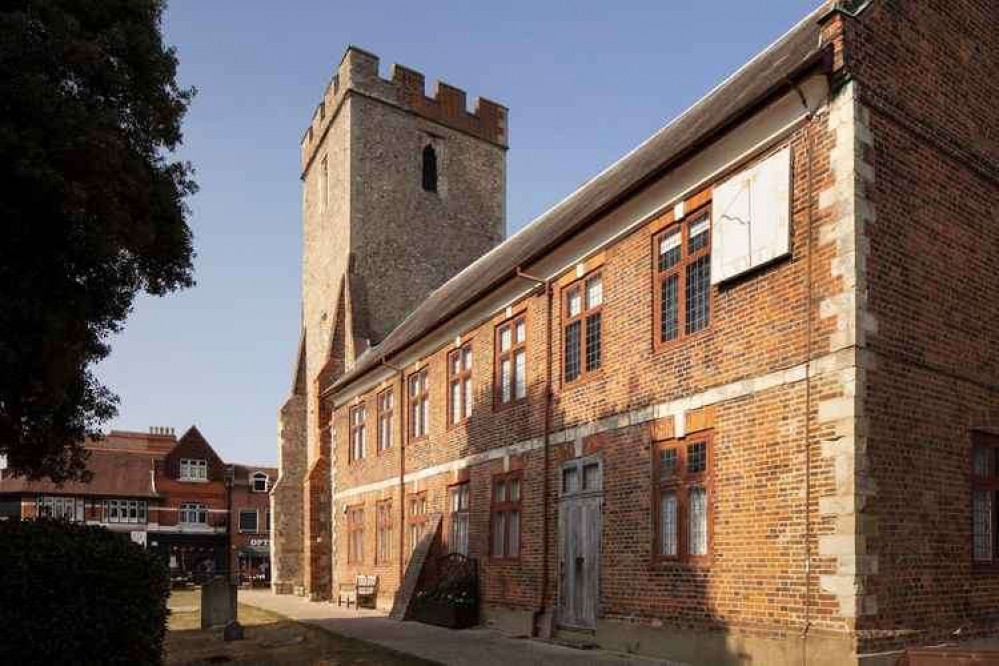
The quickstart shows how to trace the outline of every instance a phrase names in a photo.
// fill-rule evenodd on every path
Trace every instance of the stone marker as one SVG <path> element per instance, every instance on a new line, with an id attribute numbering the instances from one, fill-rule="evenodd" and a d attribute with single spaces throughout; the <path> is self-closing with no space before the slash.
<path id="1" fill-rule="evenodd" d="M 235 585 L 224 578 L 218 578 L 202 585 L 201 592 L 201 629 L 208 629 L 226 626 L 236 620 L 236 599 L 237 591 Z"/>

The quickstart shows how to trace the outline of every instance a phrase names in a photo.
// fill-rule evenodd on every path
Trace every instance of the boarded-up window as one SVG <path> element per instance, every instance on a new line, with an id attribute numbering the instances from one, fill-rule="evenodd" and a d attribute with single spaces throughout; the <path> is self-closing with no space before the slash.
<path id="1" fill-rule="evenodd" d="M 785 148 L 716 186 L 713 191 L 713 213 L 711 283 L 717 284 L 790 253 L 790 148 Z"/>

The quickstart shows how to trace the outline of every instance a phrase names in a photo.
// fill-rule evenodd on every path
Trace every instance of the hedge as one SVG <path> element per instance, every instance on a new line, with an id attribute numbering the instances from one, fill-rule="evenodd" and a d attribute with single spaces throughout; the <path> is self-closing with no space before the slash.
<path id="1" fill-rule="evenodd" d="M 132 542 L 127 534 L 114 533 L 103 528 L 49 520 L 0 522 L 0 664 L 160 665 L 168 612 L 169 576 L 165 561 Z"/>

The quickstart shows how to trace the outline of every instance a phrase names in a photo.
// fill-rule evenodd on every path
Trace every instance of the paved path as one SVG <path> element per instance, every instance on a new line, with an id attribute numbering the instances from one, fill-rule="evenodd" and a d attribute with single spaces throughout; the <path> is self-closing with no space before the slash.
<path id="1" fill-rule="evenodd" d="M 648 666 L 664 662 L 597 650 L 581 650 L 528 639 L 517 639 L 489 629 L 471 629 L 458 631 L 412 622 L 399 622 L 388 618 L 384 612 L 341 608 L 329 603 L 314 603 L 293 595 L 276 595 L 264 590 L 239 590 L 239 602 L 272 611 L 293 619 L 327 629 L 338 634 L 370 642 L 402 652 L 449 665 L 501 666 L 526 665 L 581 666 L 585 665 Z"/>

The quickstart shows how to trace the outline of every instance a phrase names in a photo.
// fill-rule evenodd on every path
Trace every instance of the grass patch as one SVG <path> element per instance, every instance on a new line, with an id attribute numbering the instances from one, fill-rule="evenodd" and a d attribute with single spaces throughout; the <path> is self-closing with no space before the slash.
<path id="1" fill-rule="evenodd" d="M 383 664 L 394 666 L 425 666 L 435 663 L 399 653 L 362 641 L 334 634 L 319 628 L 296 622 L 280 615 L 244 604 L 238 605 L 238 619 L 245 629 L 245 640 L 225 643 L 221 637 L 221 630 L 205 631 L 200 630 L 200 591 L 174 591 L 169 602 L 171 612 L 166 640 L 166 665 L 171 666 L 188 666 L 218 664 L 269 666 L 297 665 L 324 666 Z"/>

